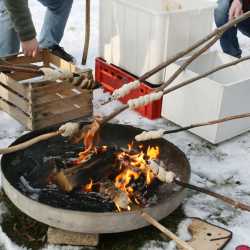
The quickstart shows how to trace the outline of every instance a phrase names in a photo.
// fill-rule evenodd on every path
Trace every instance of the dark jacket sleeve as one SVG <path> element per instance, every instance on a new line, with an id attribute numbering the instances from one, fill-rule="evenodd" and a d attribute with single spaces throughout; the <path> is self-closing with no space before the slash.
<path id="1" fill-rule="evenodd" d="M 19 35 L 21 41 L 25 41 L 30 40 L 36 37 L 36 33 L 34 25 L 32 20 L 30 11 L 28 5 L 28 0 L 4 0 L 7 9 L 9 13 L 15 28 L 15 29 Z"/>

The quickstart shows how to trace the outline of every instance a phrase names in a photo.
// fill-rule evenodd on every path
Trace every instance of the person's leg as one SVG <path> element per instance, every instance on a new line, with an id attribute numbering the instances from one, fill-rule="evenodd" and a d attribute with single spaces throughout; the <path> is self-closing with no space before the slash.
<path id="1" fill-rule="evenodd" d="M 9 55 L 17 54 L 19 52 L 20 46 L 20 41 L 18 35 L 15 31 L 13 24 L 8 13 L 3 0 L 0 0 L 0 57 L 5 57 Z"/>
<path id="2" fill-rule="evenodd" d="M 73 0 L 39 0 L 43 5 L 47 7 L 47 9 L 44 22 L 40 36 L 39 42 L 41 48 L 48 48 L 59 44 L 63 36 L 64 31 L 69 15 L 72 6 Z"/>
<path id="3" fill-rule="evenodd" d="M 244 21 L 238 24 L 238 29 L 245 35 L 249 37 L 250 37 L 250 18 L 249 18 Z M 250 9 L 250 5 L 249 7 L 244 11 L 249 11 Z"/>
<path id="4" fill-rule="evenodd" d="M 233 27 L 224 33 L 221 38 L 220 41 L 222 49 L 224 52 L 235 57 L 241 57 L 242 52 L 240 48 L 237 36 L 237 27 Z M 215 22 L 217 27 L 219 27 L 223 25 L 228 22 L 228 15 L 231 4 L 231 0 L 218 0 L 218 5 L 216 9 L 214 14 L 215 16 Z"/>

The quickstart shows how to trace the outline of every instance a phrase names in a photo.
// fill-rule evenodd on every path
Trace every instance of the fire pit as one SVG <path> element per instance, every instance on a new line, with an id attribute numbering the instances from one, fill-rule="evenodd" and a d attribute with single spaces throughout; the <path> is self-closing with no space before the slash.
<path id="1" fill-rule="evenodd" d="M 142 210 L 150 214 L 155 218 L 159 220 L 165 217 L 175 210 L 181 203 L 185 196 L 185 190 L 172 184 L 159 184 L 156 193 L 157 199 L 152 198 L 150 202 L 143 208 L 132 206 L 130 211 L 126 211 L 118 212 L 113 202 L 109 202 L 101 197 L 97 193 L 76 191 L 66 192 L 54 187 L 53 183 L 48 189 L 45 182 L 52 171 L 55 164 L 59 165 L 68 159 L 72 158 L 84 148 L 82 144 L 73 145 L 66 139 L 62 137 L 56 137 L 48 141 L 37 144 L 25 150 L 3 156 L 1 165 L 2 171 L 2 179 L 3 187 L 7 195 L 14 204 L 23 212 L 36 220 L 51 226 L 69 231 L 95 234 L 114 233 L 128 231 L 147 226 L 147 224 L 139 214 Z M 188 182 L 190 177 L 190 166 L 184 154 L 174 145 L 163 139 L 149 141 L 141 146 L 145 148 L 160 148 L 160 154 L 159 159 L 163 162 L 167 169 L 173 171 L 181 181 Z M 133 141 L 134 137 L 143 130 L 129 126 L 110 124 L 106 124 L 101 131 L 101 145 L 111 148 L 126 149 L 128 143 Z M 56 127 L 35 131 L 25 135 L 18 139 L 13 145 L 20 143 L 45 133 L 53 131 Z M 89 187 L 85 185 L 85 189 Z"/>

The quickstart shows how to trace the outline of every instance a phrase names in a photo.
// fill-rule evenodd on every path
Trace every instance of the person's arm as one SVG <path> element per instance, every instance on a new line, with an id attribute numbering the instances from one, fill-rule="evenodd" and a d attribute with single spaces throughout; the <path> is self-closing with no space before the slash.
<path id="1" fill-rule="evenodd" d="M 231 3 L 231 7 L 229 11 L 229 20 L 232 20 L 243 14 L 243 7 L 242 0 L 233 0 L 232 5 Z"/>
<path id="2" fill-rule="evenodd" d="M 38 43 L 36 39 L 36 33 L 34 25 L 32 20 L 30 11 L 28 5 L 28 0 L 4 0 L 5 4 L 10 16 L 15 28 L 15 29 L 19 36 L 21 41 L 23 51 L 25 55 L 30 56 L 34 56 L 37 54 L 38 48 Z"/>

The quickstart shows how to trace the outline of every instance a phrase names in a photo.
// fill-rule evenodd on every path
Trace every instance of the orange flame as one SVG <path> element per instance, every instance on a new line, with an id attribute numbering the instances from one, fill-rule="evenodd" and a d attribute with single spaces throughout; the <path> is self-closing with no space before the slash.
<path id="1" fill-rule="evenodd" d="M 155 177 L 149 165 L 148 164 L 148 160 L 153 160 L 159 158 L 160 150 L 158 146 L 151 147 L 149 146 L 145 151 L 145 147 L 141 144 L 138 148 L 141 152 L 136 152 L 133 148 L 133 142 L 128 145 L 128 149 L 120 152 L 116 155 L 117 162 L 118 162 L 117 166 L 119 173 L 113 180 L 116 188 L 127 194 L 128 197 L 131 202 L 134 201 L 140 206 L 140 199 L 134 195 L 136 191 L 136 186 L 140 181 L 144 182 L 145 187 L 151 184 Z M 84 161 L 88 160 L 94 154 L 107 151 L 108 146 L 104 146 L 100 147 L 92 147 L 90 151 L 87 150 L 79 154 L 78 162 L 82 163 Z M 93 180 L 89 180 L 91 181 L 82 188 L 86 192 L 91 192 L 93 188 Z M 130 205 L 127 210 L 131 209 Z M 120 211 L 119 207 L 116 208 Z M 138 182 L 139 178 L 141 180 Z"/>
<path id="2" fill-rule="evenodd" d="M 152 160 L 153 160 L 158 158 L 160 153 L 160 150 L 158 146 L 154 147 L 150 147 L 150 145 L 147 150 L 147 155 L 151 161 Z"/>
<path id="3" fill-rule="evenodd" d="M 117 158 L 120 162 L 120 168 L 123 169 L 121 173 L 115 178 L 115 186 L 122 191 L 127 193 L 130 198 L 133 193 L 134 193 L 134 189 L 131 185 L 131 181 L 136 182 L 142 174 L 143 175 L 145 176 L 146 182 L 147 186 L 148 184 L 149 186 L 154 178 L 154 175 L 148 165 L 147 160 L 150 159 L 155 159 L 159 157 L 160 151 L 159 147 L 148 147 L 146 155 L 143 151 L 142 151 L 138 153 L 132 153 L 132 150 L 133 144 L 129 144 L 128 146 L 128 150 L 127 152 L 123 151 L 117 155 Z M 142 149 L 142 147 L 139 148 Z"/>
<path id="4" fill-rule="evenodd" d="M 83 187 L 83 191 L 87 192 L 91 192 L 93 187 L 93 181 L 94 180 L 90 179 L 90 182 Z"/>

